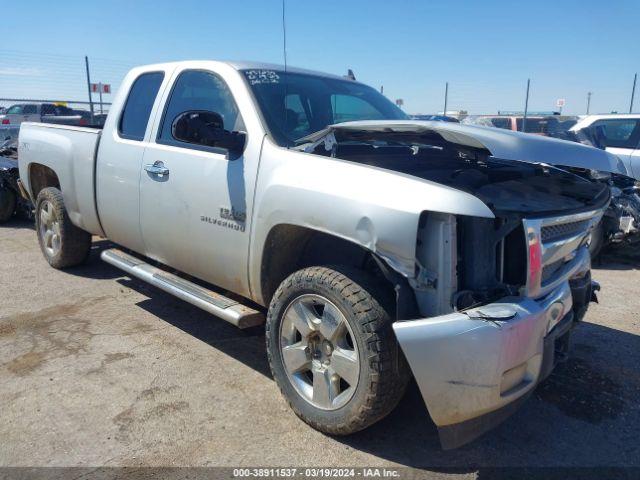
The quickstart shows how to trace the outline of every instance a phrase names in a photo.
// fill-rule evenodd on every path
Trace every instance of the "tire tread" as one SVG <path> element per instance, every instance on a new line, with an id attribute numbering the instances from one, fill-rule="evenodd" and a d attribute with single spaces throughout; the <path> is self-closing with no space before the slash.
<path id="1" fill-rule="evenodd" d="M 338 266 L 336 267 L 310 267 L 294 273 L 287 278 L 276 291 L 270 305 L 266 323 L 267 353 L 274 378 L 278 378 L 273 370 L 274 356 L 270 339 L 270 329 L 274 327 L 275 320 L 274 315 L 283 297 L 292 289 L 312 288 L 316 283 L 327 286 L 332 290 L 339 293 L 350 306 L 360 330 L 366 347 L 366 359 L 372 373 L 366 380 L 368 384 L 365 399 L 358 407 L 357 411 L 340 424 L 326 425 L 300 411 L 287 396 L 281 385 L 277 382 L 281 392 L 291 407 L 298 416 L 317 430 L 336 435 L 346 435 L 362 430 L 384 417 L 393 410 L 403 395 L 410 376 L 401 354 L 391 326 L 393 307 L 393 299 L 382 285 L 365 272 L 354 268 Z"/>
<path id="2" fill-rule="evenodd" d="M 36 202 L 36 229 L 41 250 L 48 262 L 53 268 L 62 269 L 82 264 L 86 261 L 90 253 L 91 241 L 91 234 L 77 227 L 71 222 L 64 204 L 62 193 L 56 188 L 52 187 L 48 187 L 41 190 L 38 195 Z M 51 257 L 47 255 L 43 244 L 43 240 L 40 235 L 39 222 L 39 210 L 40 204 L 45 200 L 51 202 L 60 223 L 61 239 L 61 249 L 58 255 Z"/>

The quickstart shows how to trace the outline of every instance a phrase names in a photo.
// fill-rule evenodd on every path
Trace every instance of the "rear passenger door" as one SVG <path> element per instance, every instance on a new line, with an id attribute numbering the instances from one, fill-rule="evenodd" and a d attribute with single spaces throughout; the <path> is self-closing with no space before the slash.
<path id="1" fill-rule="evenodd" d="M 144 253 L 145 249 L 140 227 L 139 202 L 139 181 L 144 150 L 148 144 L 150 134 L 149 119 L 158 107 L 160 91 L 169 75 L 167 71 L 159 70 L 147 72 L 130 74 L 125 80 L 122 90 L 115 99 L 113 108 L 119 115 L 109 115 L 100 143 L 96 169 L 96 195 L 98 212 L 103 229 L 109 239 L 117 243 L 140 253 Z"/>

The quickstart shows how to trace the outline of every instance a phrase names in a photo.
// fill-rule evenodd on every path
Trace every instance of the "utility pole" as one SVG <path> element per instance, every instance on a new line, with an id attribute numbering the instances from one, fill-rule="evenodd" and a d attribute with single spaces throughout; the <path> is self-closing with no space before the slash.
<path id="1" fill-rule="evenodd" d="M 593 92 L 588 92 L 587 95 L 587 103 L 586 114 L 589 115 L 590 111 L 590 104 L 592 93 Z"/>
<path id="2" fill-rule="evenodd" d="M 98 84 L 99 90 L 99 96 L 100 110 L 100 114 L 103 114 L 103 105 L 102 92 L 103 86 L 101 82 Z"/>
<path id="3" fill-rule="evenodd" d="M 525 106 L 522 124 L 522 132 L 526 131 L 526 124 L 528 108 L 529 95 L 530 87 L 530 79 L 528 79 L 527 82 L 526 95 L 525 102 Z"/>
<path id="4" fill-rule="evenodd" d="M 446 116 L 447 114 L 448 93 L 448 82 L 446 82 L 445 87 L 444 107 L 443 114 L 444 115 Z"/>
<path id="5" fill-rule="evenodd" d="M 86 69 L 87 83 L 90 107 L 91 121 L 92 125 L 94 122 L 94 108 L 92 99 L 91 88 L 90 74 L 88 56 L 85 56 L 85 63 Z"/>
<path id="6" fill-rule="evenodd" d="M 634 99 L 635 91 L 637 80 L 637 73 L 635 73 L 631 96 L 631 100 L 630 104 L 629 113 L 632 113 L 633 109 Z"/>

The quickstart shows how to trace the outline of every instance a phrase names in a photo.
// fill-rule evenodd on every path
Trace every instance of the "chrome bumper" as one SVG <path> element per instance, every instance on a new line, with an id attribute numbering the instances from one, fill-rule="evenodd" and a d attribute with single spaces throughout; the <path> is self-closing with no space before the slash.
<path id="1" fill-rule="evenodd" d="M 415 377 L 431 417 L 439 429 L 441 442 L 444 448 L 454 448 L 474 439 L 507 417 L 549 371 L 549 350 L 553 352 L 549 345 L 560 333 L 564 334 L 573 323 L 572 296 L 569 280 L 565 280 L 544 297 L 536 300 L 526 297 L 506 297 L 497 302 L 463 312 L 457 312 L 432 318 L 396 322 L 393 326 L 397 338 Z M 582 259 L 576 271 L 583 272 L 590 268 L 588 255 Z"/>

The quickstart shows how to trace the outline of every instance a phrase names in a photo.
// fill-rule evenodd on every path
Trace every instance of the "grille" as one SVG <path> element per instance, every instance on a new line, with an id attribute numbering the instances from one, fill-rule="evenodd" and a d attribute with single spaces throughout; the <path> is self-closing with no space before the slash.
<path id="1" fill-rule="evenodd" d="M 550 264 L 544 266 L 542 271 L 541 280 L 543 284 L 547 282 L 565 263 L 564 259 L 560 259 Z"/>
<path id="2" fill-rule="evenodd" d="M 527 272 L 526 291 L 528 295 L 534 298 L 539 298 L 550 292 L 587 263 L 589 254 L 584 241 L 590 230 L 601 219 L 603 212 L 602 208 L 589 212 L 583 212 L 578 214 L 538 219 L 523 219 L 528 251 L 527 258 Z"/>
<path id="3" fill-rule="evenodd" d="M 581 220 L 568 223 L 558 224 L 545 226 L 541 228 L 541 238 L 544 243 L 576 234 L 585 231 L 589 225 L 590 221 L 588 220 Z"/>

